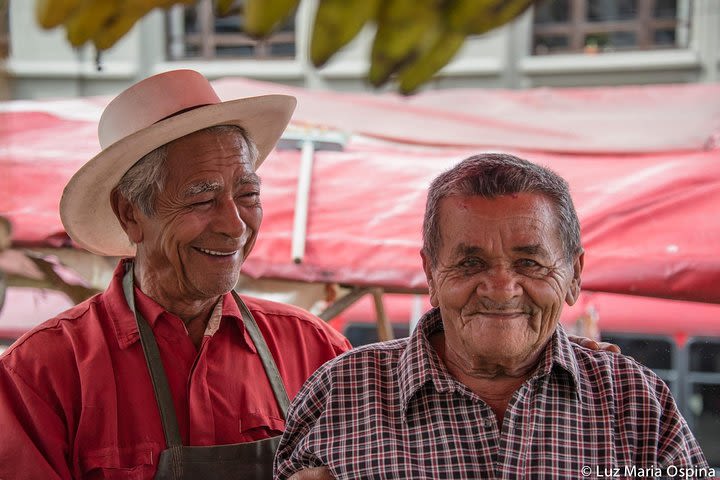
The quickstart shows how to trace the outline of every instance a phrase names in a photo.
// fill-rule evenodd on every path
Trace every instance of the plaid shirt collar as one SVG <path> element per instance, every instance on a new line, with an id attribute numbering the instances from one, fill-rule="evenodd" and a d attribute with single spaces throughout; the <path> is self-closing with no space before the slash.
<path id="1" fill-rule="evenodd" d="M 437 392 L 469 391 L 468 389 L 453 377 L 442 362 L 429 341 L 433 333 L 443 330 L 442 317 L 437 307 L 427 312 L 420 320 L 417 327 L 409 339 L 406 347 L 400 358 L 399 370 L 400 400 L 404 416 L 407 411 L 410 401 L 430 381 Z M 579 394 L 579 370 L 577 360 L 573 353 L 571 344 L 559 323 L 538 366 L 530 378 L 537 379 L 548 377 L 553 372 L 559 376 L 565 376 L 569 381 L 565 382 L 568 388 L 574 392 L 578 401 L 582 401 Z"/>

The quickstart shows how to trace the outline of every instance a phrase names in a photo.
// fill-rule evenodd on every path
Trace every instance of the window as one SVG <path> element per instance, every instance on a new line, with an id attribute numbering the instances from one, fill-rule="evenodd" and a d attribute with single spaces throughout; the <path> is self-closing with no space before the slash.
<path id="1" fill-rule="evenodd" d="M 168 57 L 173 60 L 198 58 L 208 59 L 292 59 L 295 55 L 295 21 L 293 17 L 269 38 L 258 41 L 243 33 L 243 0 L 236 0 L 228 16 L 220 17 L 215 15 L 212 0 L 201 0 L 192 6 L 176 6 L 167 13 L 168 49 Z"/>
<path id="2" fill-rule="evenodd" d="M 688 363 L 687 402 L 688 411 L 685 415 L 703 450 L 710 465 L 720 466 L 720 338 L 691 338 L 688 344 L 689 359 Z"/>
<path id="3" fill-rule="evenodd" d="M 10 48 L 9 21 L 9 0 L 0 0 L 0 59 L 6 58 L 9 56 Z"/>
<path id="4" fill-rule="evenodd" d="M 691 2 L 687 0 L 546 0 L 536 6 L 534 16 L 533 39 L 533 51 L 535 55 L 558 53 L 597 53 L 617 51 L 675 48 L 687 47 Z"/>

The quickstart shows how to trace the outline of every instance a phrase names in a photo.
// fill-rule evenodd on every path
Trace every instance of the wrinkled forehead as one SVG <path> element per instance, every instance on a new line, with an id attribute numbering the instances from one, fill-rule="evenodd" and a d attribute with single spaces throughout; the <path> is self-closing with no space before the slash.
<path id="1" fill-rule="evenodd" d="M 213 185 L 232 185 L 252 183 L 259 183 L 252 159 L 247 153 L 242 137 L 232 133 L 214 134 L 201 131 L 178 139 L 168 144 L 166 161 L 167 171 L 167 184 L 183 188 L 208 188 Z"/>
<path id="2" fill-rule="evenodd" d="M 491 221 L 504 221 L 510 218 L 517 218 L 534 219 L 540 222 L 557 224 L 557 218 L 556 210 L 551 200 L 544 195 L 533 193 L 519 193 L 515 194 L 502 195 L 490 198 L 477 195 L 454 195 L 443 198 L 440 204 L 440 216 L 441 224 L 451 219 L 453 215 L 461 215 Z"/>
<path id="3" fill-rule="evenodd" d="M 517 242 L 538 242 L 561 245 L 562 241 L 555 209 L 551 201 L 543 195 L 524 193 L 488 198 L 480 196 L 458 195 L 444 198 L 440 204 L 439 227 L 443 240 L 452 243 L 462 237 L 466 239 L 498 234 Z"/>

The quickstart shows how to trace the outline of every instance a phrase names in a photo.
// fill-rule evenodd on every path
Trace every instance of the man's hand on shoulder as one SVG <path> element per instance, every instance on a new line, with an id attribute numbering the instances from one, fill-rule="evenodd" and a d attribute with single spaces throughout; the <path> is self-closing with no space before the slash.
<path id="1" fill-rule="evenodd" d="M 334 480 L 334 478 L 327 467 L 318 467 L 314 468 L 310 468 L 299 471 L 292 475 L 288 480 Z"/>
<path id="2" fill-rule="evenodd" d="M 616 345 L 611 343 L 605 342 L 598 342 L 589 338 L 585 337 L 572 335 L 568 335 L 569 342 L 575 343 L 586 348 L 593 350 L 601 350 L 610 352 L 615 353 L 621 353 L 621 349 Z"/>

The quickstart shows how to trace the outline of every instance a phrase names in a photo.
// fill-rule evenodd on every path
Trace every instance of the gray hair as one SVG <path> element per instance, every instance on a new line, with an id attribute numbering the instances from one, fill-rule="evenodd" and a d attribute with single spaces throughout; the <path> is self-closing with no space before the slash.
<path id="1" fill-rule="evenodd" d="M 453 196 L 480 196 L 490 199 L 509 194 L 528 193 L 545 195 L 554 205 L 561 239 L 564 247 L 566 258 L 570 260 L 581 251 L 580 225 L 569 190 L 568 183 L 556 173 L 549 169 L 508 154 L 487 153 L 469 157 L 436 178 L 429 188 L 423 224 L 423 251 L 432 267 L 436 266 L 442 239 L 439 223 L 439 207 L 442 199 Z"/>
<path id="2" fill-rule="evenodd" d="M 168 172 L 166 167 L 167 153 L 167 143 L 148 153 L 137 162 L 125 173 L 116 186 L 116 190 L 131 203 L 135 205 L 148 217 L 153 216 L 156 211 L 155 207 L 157 196 L 165 187 Z M 242 157 L 250 160 L 254 166 L 259 155 L 255 144 L 243 128 L 235 125 L 216 125 L 200 130 L 201 131 L 219 135 L 230 133 L 238 134 L 242 141 Z"/>

